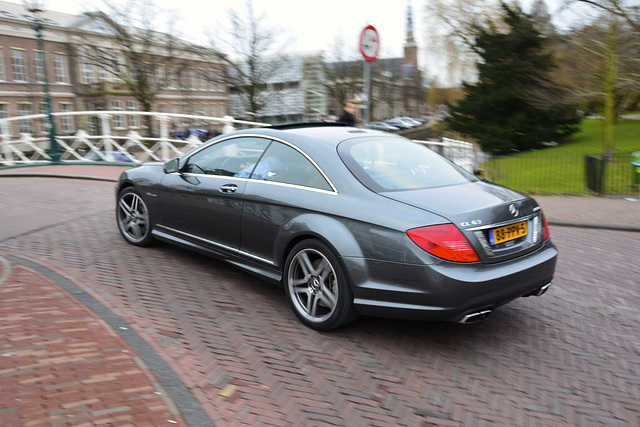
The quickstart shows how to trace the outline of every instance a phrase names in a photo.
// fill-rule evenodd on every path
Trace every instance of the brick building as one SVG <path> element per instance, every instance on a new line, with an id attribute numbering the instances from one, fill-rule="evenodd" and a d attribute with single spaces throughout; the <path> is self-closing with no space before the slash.
<path id="1" fill-rule="evenodd" d="M 101 64 L 89 52 L 98 52 L 103 56 L 108 51 L 126 62 L 126 57 L 118 43 L 117 33 L 101 13 L 73 15 L 49 11 L 42 12 L 39 17 L 43 26 L 44 54 L 39 49 L 33 26 L 35 19 L 22 5 L 0 1 L 0 118 L 13 116 L 46 113 L 43 84 L 45 63 L 47 72 L 53 113 L 90 110 L 125 111 L 140 111 L 144 109 L 120 76 L 106 64 Z M 229 94 L 224 81 L 224 67 L 215 52 L 174 38 L 169 35 L 148 30 L 144 35 L 129 28 L 134 36 L 140 38 L 138 45 L 144 44 L 144 51 L 153 70 L 150 74 L 157 89 L 150 111 L 220 117 L 227 115 Z M 125 133 L 134 129 L 144 134 L 150 131 L 138 117 L 114 114 L 111 120 L 111 127 L 117 133 Z M 70 134 L 80 128 L 91 131 L 100 123 L 78 123 L 78 119 L 58 117 L 56 121 L 57 133 Z M 42 121 L 24 120 L 13 125 L 9 131 L 13 134 L 24 132 L 39 134 L 46 130 Z M 182 123 L 173 123 L 175 127 L 205 125 L 188 121 Z"/>

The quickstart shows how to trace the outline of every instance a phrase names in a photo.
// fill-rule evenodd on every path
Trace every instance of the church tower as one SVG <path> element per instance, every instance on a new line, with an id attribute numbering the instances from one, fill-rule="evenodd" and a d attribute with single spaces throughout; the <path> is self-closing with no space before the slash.
<path id="1" fill-rule="evenodd" d="M 409 0 L 407 4 L 406 20 L 406 40 L 404 46 L 404 52 L 403 65 L 413 66 L 417 68 L 418 63 L 417 60 L 417 45 L 414 38 L 413 29 L 413 20 L 412 11 L 411 0 Z"/>

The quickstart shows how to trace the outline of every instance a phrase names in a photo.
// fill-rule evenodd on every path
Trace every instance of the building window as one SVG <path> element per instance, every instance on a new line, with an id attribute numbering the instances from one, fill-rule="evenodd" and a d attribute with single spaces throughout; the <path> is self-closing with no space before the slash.
<path id="1" fill-rule="evenodd" d="M 58 83 L 69 83 L 67 70 L 66 59 L 66 55 L 57 53 L 54 53 L 54 65 L 55 81 Z"/>
<path id="2" fill-rule="evenodd" d="M 174 69 L 171 65 L 166 68 L 166 87 L 170 89 L 174 89 L 175 87 L 175 76 Z"/>
<path id="3" fill-rule="evenodd" d="M 216 74 L 216 90 L 220 92 L 224 92 L 225 91 L 224 72 L 219 70 Z"/>
<path id="4" fill-rule="evenodd" d="M 4 62 L 4 49 L 0 48 L 0 81 L 4 81 L 6 80 Z"/>
<path id="5" fill-rule="evenodd" d="M 186 89 L 187 87 L 186 77 L 187 78 L 186 74 L 187 74 L 185 69 L 181 69 L 177 71 L 177 88 L 180 89 Z"/>
<path id="6" fill-rule="evenodd" d="M 33 119 L 27 119 L 25 120 L 20 120 L 20 133 L 33 133 Z M 27 103 L 18 103 L 18 112 L 20 116 L 27 116 L 32 114 L 31 104 Z"/>
<path id="7" fill-rule="evenodd" d="M 92 69 L 87 50 L 83 49 L 80 56 L 81 79 L 81 83 L 86 84 L 92 83 L 93 79 L 93 74 Z"/>
<path id="8" fill-rule="evenodd" d="M 114 127 L 117 128 L 123 128 L 125 127 L 124 120 L 124 116 L 121 114 L 116 114 L 118 113 L 114 114 Z M 123 101 L 119 100 L 113 100 L 112 103 L 112 107 L 113 111 L 123 111 Z"/>
<path id="9" fill-rule="evenodd" d="M 212 70 L 211 74 L 211 78 L 210 82 L 211 86 L 211 90 L 216 91 L 220 91 L 221 84 L 220 79 L 221 75 L 219 71 L 213 70 Z"/>
<path id="10" fill-rule="evenodd" d="M 187 72 L 187 88 L 192 90 L 196 89 L 195 80 L 195 70 L 193 69 L 188 69 Z"/>
<path id="11" fill-rule="evenodd" d="M 45 57 L 44 52 L 40 51 L 34 51 L 34 63 L 35 75 L 36 81 L 41 83 L 45 81 Z"/>
<path id="12" fill-rule="evenodd" d="M 27 74 L 24 51 L 19 49 L 11 49 L 11 56 L 13 75 L 13 81 L 27 81 Z"/>
<path id="13" fill-rule="evenodd" d="M 101 67 L 98 67 L 97 70 L 97 76 L 98 82 L 105 82 L 109 81 L 108 71 Z"/>
<path id="14" fill-rule="evenodd" d="M 42 130 L 42 132 L 47 132 L 49 123 L 48 116 L 48 112 L 46 103 L 40 103 L 39 107 L 40 109 L 39 113 L 43 115 L 38 121 Z"/>
<path id="15" fill-rule="evenodd" d="M 73 133 L 73 126 L 71 116 L 62 114 L 64 115 L 59 115 L 61 128 L 60 130 L 62 133 L 69 134 Z M 66 113 L 71 112 L 71 104 L 65 103 L 60 103 L 60 113 Z"/>
<path id="16" fill-rule="evenodd" d="M 7 114 L 7 104 L 2 103 L 1 105 L 0 103 L 0 119 L 3 119 L 8 117 Z M 2 131 L 1 128 L 0 131 Z"/>
<path id="17" fill-rule="evenodd" d="M 215 71 L 213 70 L 209 70 L 208 73 L 207 77 L 208 83 L 208 89 L 212 91 L 216 91 L 216 85 L 215 81 L 217 76 Z"/>
<path id="18" fill-rule="evenodd" d="M 129 115 L 129 127 L 133 128 L 137 128 L 141 125 L 139 123 L 139 119 L 138 115 L 133 114 L 135 115 Z M 131 112 L 135 112 L 138 111 L 138 102 L 133 100 L 129 100 L 128 102 L 127 100 L 127 110 Z"/>
<path id="19" fill-rule="evenodd" d="M 200 90 L 206 90 L 206 83 L 205 79 L 206 73 L 204 69 L 198 69 L 197 72 L 196 76 L 197 80 L 197 88 Z"/>
<path id="20" fill-rule="evenodd" d="M 162 88 L 165 86 L 164 75 L 164 67 L 160 64 L 156 64 L 155 67 L 155 77 L 156 85 L 158 88 Z"/>

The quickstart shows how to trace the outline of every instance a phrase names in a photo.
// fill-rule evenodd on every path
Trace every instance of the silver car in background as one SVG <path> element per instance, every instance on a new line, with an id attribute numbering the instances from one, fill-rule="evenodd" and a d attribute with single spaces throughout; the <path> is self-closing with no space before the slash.
<path id="1" fill-rule="evenodd" d="M 124 171 L 117 185 L 116 219 L 119 230 L 129 243 L 143 247 L 158 239 L 219 258 L 282 287 L 293 310 L 304 324 L 318 330 L 327 330 L 346 324 L 363 315 L 470 323 L 481 320 L 498 307 L 519 297 L 544 294 L 554 275 L 557 255 L 542 210 L 532 198 L 477 178 L 427 148 L 402 137 L 385 132 L 335 125 L 300 125 L 249 129 L 216 137 L 179 158 L 163 163 L 149 163 Z"/>

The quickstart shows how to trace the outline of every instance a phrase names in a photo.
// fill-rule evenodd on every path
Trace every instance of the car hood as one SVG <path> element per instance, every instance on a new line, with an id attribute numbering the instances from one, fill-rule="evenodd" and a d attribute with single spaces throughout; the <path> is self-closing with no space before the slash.
<path id="1" fill-rule="evenodd" d="M 382 193 L 385 197 L 443 216 L 462 228 L 470 228 L 474 226 L 491 224 L 506 221 L 533 214 L 538 208 L 534 200 L 522 194 L 504 187 L 481 181 L 464 184 L 417 190 L 386 192 Z M 515 212 L 508 209 L 511 204 L 516 208 Z"/>

